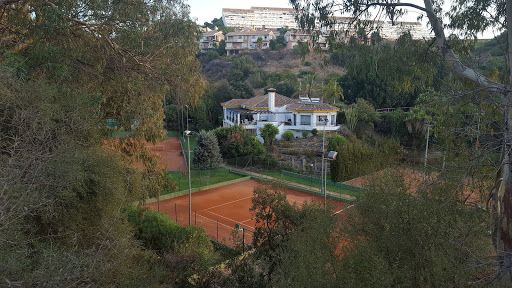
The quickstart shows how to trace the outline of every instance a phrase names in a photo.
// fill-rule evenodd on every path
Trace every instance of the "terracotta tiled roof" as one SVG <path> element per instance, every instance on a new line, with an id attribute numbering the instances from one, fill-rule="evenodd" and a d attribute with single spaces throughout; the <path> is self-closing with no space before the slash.
<path id="1" fill-rule="evenodd" d="M 204 32 L 203 31 L 202 36 L 213 36 L 218 33 L 222 33 L 222 31 L 212 30 L 210 31 Z"/>
<path id="2" fill-rule="evenodd" d="M 259 109 L 268 108 L 268 95 L 258 96 L 248 99 L 233 99 L 220 104 L 223 106 L 233 106 L 235 105 L 240 106 L 244 106 L 248 109 Z M 293 99 L 276 93 L 275 98 L 274 107 L 282 107 L 286 105 L 299 103 L 299 99 Z"/>
<path id="3" fill-rule="evenodd" d="M 220 104 L 223 106 L 240 106 L 248 99 L 232 99 L 226 102 Z"/>
<path id="4" fill-rule="evenodd" d="M 339 111 L 340 109 L 336 107 L 329 104 L 324 103 L 312 104 L 306 104 L 296 103 L 298 104 L 293 104 L 287 107 L 288 110 L 310 111 Z"/>

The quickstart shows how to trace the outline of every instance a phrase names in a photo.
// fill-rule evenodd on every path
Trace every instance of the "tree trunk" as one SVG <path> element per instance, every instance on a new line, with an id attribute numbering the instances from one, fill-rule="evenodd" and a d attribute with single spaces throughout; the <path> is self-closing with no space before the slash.
<path id="1" fill-rule="evenodd" d="M 494 199 L 496 202 L 497 214 L 498 220 L 496 224 L 496 250 L 498 258 L 500 264 L 499 268 L 501 273 L 507 273 L 512 280 L 512 190 L 512 150 L 512 108 L 510 104 L 512 103 L 512 93 L 506 94 L 506 106 L 505 119 L 506 123 L 504 139 L 504 152 L 502 172 L 503 185 L 501 185 L 497 195 Z M 508 36 L 507 59 L 509 67 L 512 67 L 512 52 L 510 48 L 512 47 L 512 3 L 507 1 L 506 6 L 507 32 Z M 512 83 L 512 73 L 509 74 L 509 83 Z"/>

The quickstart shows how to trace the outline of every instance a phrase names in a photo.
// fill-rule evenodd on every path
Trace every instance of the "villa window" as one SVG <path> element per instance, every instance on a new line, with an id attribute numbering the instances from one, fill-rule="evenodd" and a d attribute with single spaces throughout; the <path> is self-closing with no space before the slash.
<path id="1" fill-rule="evenodd" d="M 311 125 L 311 115 L 301 115 L 300 120 L 301 125 Z"/>
<path id="2" fill-rule="evenodd" d="M 320 125 L 325 125 L 325 121 L 328 119 L 327 115 L 319 115 L 317 118 L 317 124 Z"/>
<path id="3" fill-rule="evenodd" d="M 335 115 L 331 115 L 331 122 L 330 120 L 331 125 L 335 126 L 336 124 L 336 122 Z"/>

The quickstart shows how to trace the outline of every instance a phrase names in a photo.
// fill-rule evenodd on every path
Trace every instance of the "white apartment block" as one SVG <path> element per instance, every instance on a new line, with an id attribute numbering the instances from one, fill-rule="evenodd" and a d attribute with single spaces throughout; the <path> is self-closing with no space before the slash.
<path id="1" fill-rule="evenodd" d="M 290 29 L 297 29 L 298 26 L 295 20 L 296 11 L 291 8 L 252 7 L 249 9 L 241 9 L 223 8 L 222 19 L 225 26 L 236 28 L 242 28 L 246 27 L 254 29 L 276 29 L 286 27 Z M 394 25 L 389 21 L 384 21 L 362 20 L 374 24 L 370 25 L 373 30 L 367 31 L 370 35 L 372 31 L 378 31 L 383 39 L 390 40 L 396 40 L 404 31 L 410 31 L 413 39 L 421 39 L 433 37 L 432 33 L 427 30 L 420 22 L 413 22 L 395 21 Z M 354 19 L 349 17 L 334 17 L 337 23 L 334 29 L 339 32 L 346 31 L 347 39 L 356 34 L 354 28 L 350 26 Z M 319 29 L 325 34 L 330 34 L 326 28 Z M 319 22 L 316 27 L 320 27 Z"/>
<path id="2" fill-rule="evenodd" d="M 362 26 L 367 26 L 366 31 L 369 37 L 373 31 L 378 31 L 382 38 L 388 40 L 396 40 L 405 32 L 409 31 L 413 39 L 428 39 L 434 37 L 432 33 L 428 30 L 419 22 L 394 21 L 394 26 L 391 21 L 378 21 L 360 20 Z M 351 36 L 355 36 L 357 32 L 353 26 L 354 18 L 346 17 L 335 17 L 336 23 L 335 30 L 342 34 L 341 32 L 345 32 L 344 35 L 340 35 L 341 38 L 345 38 L 347 43 Z"/>
<path id="3" fill-rule="evenodd" d="M 253 7 L 249 9 L 241 9 L 223 8 L 222 13 L 222 18 L 224 25 L 228 27 L 241 28 L 247 27 L 255 29 L 274 29 L 286 27 L 291 28 L 298 28 L 295 18 L 296 13 L 294 9 L 290 8 Z"/>

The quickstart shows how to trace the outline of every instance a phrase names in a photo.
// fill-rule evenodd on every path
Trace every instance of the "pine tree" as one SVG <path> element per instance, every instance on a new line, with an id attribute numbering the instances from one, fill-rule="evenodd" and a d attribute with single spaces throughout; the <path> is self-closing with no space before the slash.
<path id="1" fill-rule="evenodd" d="M 215 135 L 212 131 L 206 131 L 202 130 L 198 135 L 196 148 L 195 146 L 194 151 L 194 155 L 193 162 L 198 168 L 203 169 L 210 169 L 219 167 L 222 161 L 220 150 L 217 139 Z"/>

